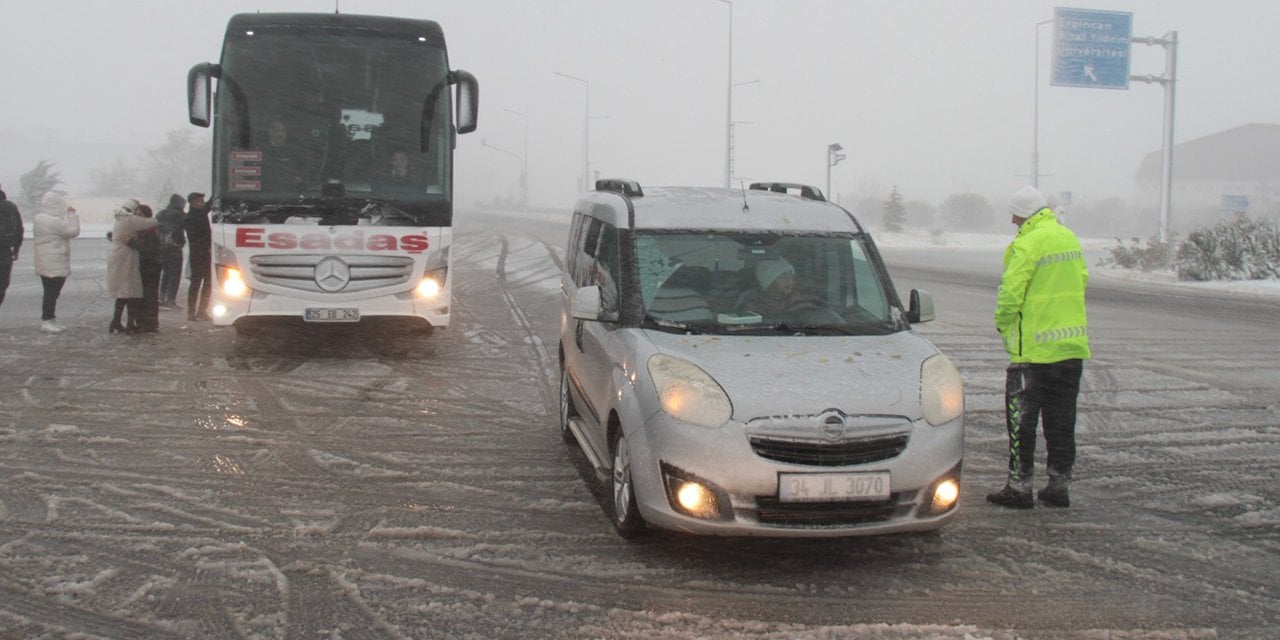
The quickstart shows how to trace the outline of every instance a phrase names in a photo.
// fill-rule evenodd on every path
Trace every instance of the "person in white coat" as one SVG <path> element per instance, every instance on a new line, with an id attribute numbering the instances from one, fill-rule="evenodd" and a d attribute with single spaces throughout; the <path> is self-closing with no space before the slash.
<path id="1" fill-rule="evenodd" d="M 135 199 L 128 199 L 114 211 L 115 222 L 111 234 L 112 247 L 108 256 L 106 286 L 109 295 L 116 299 L 113 317 L 109 327 L 109 333 L 136 333 L 142 304 L 143 288 L 138 251 L 128 245 L 130 240 L 140 233 L 157 225 L 155 218 L 144 218 L 136 214 L 141 204 Z M 122 324 L 122 315 L 128 307 L 128 326 Z"/>
<path id="2" fill-rule="evenodd" d="M 56 322 L 56 304 L 67 278 L 71 274 L 70 261 L 71 240 L 80 234 L 80 221 L 75 209 L 59 194 L 50 191 L 44 195 L 40 204 L 40 208 L 33 221 L 34 267 L 43 284 L 42 319 L 41 330 L 53 333 L 61 332 L 64 328 Z"/>

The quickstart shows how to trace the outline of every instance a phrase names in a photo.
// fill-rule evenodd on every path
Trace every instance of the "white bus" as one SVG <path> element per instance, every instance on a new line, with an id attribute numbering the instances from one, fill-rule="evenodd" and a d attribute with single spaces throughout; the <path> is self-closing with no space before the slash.
<path id="1" fill-rule="evenodd" d="M 400 319 L 428 330 L 449 325 L 451 301 L 450 255 L 453 209 L 453 151 L 457 135 L 476 129 L 479 87 L 471 73 L 450 69 L 443 32 L 437 23 L 425 20 L 338 14 L 256 14 L 235 14 L 227 25 L 220 63 L 197 63 L 188 74 L 188 101 L 192 125 L 213 127 L 211 204 L 213 284 L 210 310 L 214 324 L 246 332 L 267 321 L 359 324 Z"/>

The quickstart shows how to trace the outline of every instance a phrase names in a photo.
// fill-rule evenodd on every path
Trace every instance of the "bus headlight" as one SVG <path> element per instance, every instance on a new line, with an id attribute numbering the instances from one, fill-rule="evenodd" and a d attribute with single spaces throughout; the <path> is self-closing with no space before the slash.
<path id="1" fill-rule="evenodd" d="M 955 419 L 963 414 L 964 408 L 963 386 L 960 374 L 952 362 L 945 356 L 939 354 L 929 358 L 923 363 L 921 371 L 921 403 L 925 419 L 930 425 L 937 426 Z"/>
<path id="2" fill-rule="evenodd" d="M 226 268 L 222 270 L 221 285 L 223 292 L 229 296 L 236 297 L 242 297 L 248 290 L 248 286 L 243 280 L 240 271 L 234 268 Z"/>
<path id="3" fill-rule="evenodd" d="M 447 268 L 445 269 L 438 269 L 426 272 L 423 278 L 414 290 L 418 297 L 429 300 L 438 297 L 443 290 L 445 280 L 447 276 Z"/>

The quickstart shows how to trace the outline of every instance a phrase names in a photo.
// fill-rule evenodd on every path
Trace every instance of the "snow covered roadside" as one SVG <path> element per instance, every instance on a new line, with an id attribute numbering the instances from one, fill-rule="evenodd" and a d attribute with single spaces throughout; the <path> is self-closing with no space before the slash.
<path id="1" fill-rule="evenodd" d="M 1079 238 L 1089 260 L 1090 274 L 1095 277 L 1099 276 L 1134 282 L 1145 282 L 1174 286 L 1191 290 L 1207 290 L 1238 293 L 1257 296 L 1280 297 L 1280 280 L 1224 281 L 1209 281 L 1205 282 L 1177 281 L 1172 271 L 1156 272 L 1146 272 L 1110 266 L 1097 266 L 1101 260 L 1109 256 L 1108 249 L 1116 245 L 1116 240 L 1112 238 Z M 891 232 L 872 229 L 877 245 L 883 247 L 901 248 L 930 247 L 946 249 L 1002 252 L 1014 236 L 1012 227 L 1009 234 L 953 232 L 937 235 L 920 230 L 911 230 L 903 232 Z"/>

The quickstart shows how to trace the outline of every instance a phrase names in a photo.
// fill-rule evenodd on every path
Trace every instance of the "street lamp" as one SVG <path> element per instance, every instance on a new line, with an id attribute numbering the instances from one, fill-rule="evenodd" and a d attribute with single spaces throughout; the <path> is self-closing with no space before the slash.
<path id="1" fill-rule="evenodd" d="M 740 123 L 751 124 L 749 121 L 736 121 L 730 120 L 728 140 L 728 182 L 730 187 L 735 174 L 736 134 L 736 129 L 735 125 Z M 750 84 L 759 83 L 760 79 L 751 80 L 732 84 L 730 88 Z"/>
<path id="2" fill-rule="evenodd" d="M 724 185 L 727 189 L 731 185 L 733 154 L 732 147 L 732 136 L 733 122 L 732 118 L 733 76 L 733 66 L 732 62 L 733 54 L 733 3 L 729 0 L 718 0 L 729 6 L 728 23 L 728 55 L 726 124 L 725 143 L 725 166 Z"/>
<path id="3" fill-rule="evenodd" d="M 528 191 L 527 168 L 528 116 L 524 113 L 505 107 L 505 111 L 522 117 L 524 121 L 524 136 L 521 172 L 521 200 L 522 208 L 528 210 Z"/>
<path id="4" fill-rule="evenodd" d="M 827 171 L 826 192 L 828 200 L 832 200 L 831 187 L 831 168 L 846 158 L 843 152 L 843 147 L 838 143 L 832 143 L 827 146 Z"/>
<path id="5" fill-rule="evenodd" d="M 525 162 L 524 157 L 511 151 L 487 143 L 487 140 L 482 139 L 481 142 L 482 146 L 511 156 L 517 159 L 521 163 L 522 169 L 522 176 L 521 180 L 522 192 L 522 198 L 524 194 L 523 188 L 525 183 L 523 169 Z"/>
<path id="6" fill-rule="evenodd" d="M 1033 145 L 1031 175 L 1032 186 L 1038 189 L 1039 169 L 1038 134 L 1039 106 L 1040 34 L 1040 27 L 1047 24 L 1052 24 L 1055 20 L 1051 19 L 1036 23 L 1035 70 L 1034 109 L 1033 124 Z"/>
<path id="7" fill-rule="evenodd" d="M 590 118 L 589 85 L 589 81 L 584 79 L 557 71 L 556 75 L 582 83 L 584 87 L 585 102 L 584 117 L 583 158 L 583 163 L 582 186 L 583 191 L 591 191 L 589 175 L 589 124 Z"/>

